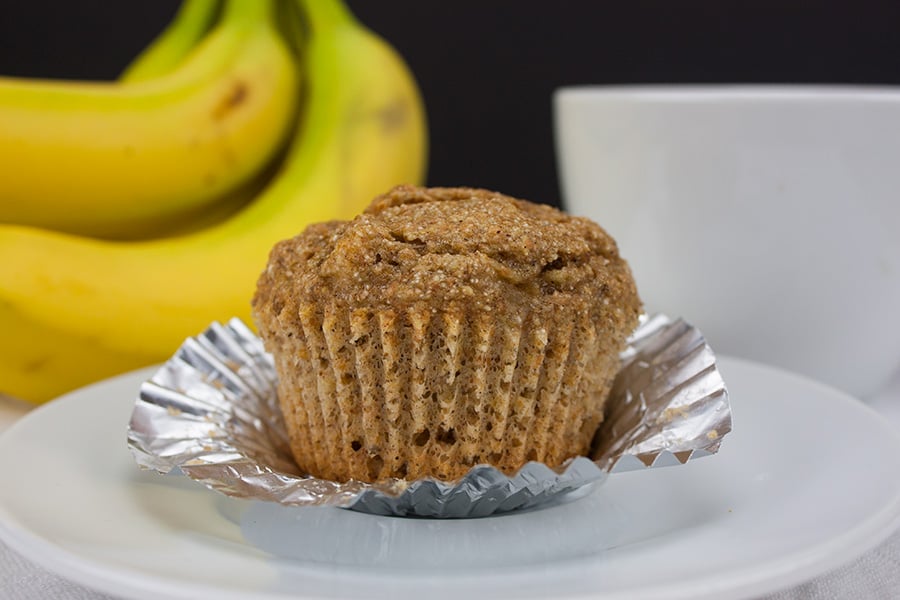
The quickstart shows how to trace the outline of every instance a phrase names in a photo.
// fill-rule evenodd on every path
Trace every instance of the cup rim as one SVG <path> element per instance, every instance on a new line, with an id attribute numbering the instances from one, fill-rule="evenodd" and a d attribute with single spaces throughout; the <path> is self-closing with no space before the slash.
<path id="1" fill-rule="evenodd" d="M 731 101 L 765 101 L 788 102 L 792 101 L 841 102 L 850 101 L 889 102 L 900 102 L 900 86 L 879 85 L 830 84 L 614 84 L 583 84 L 558 86 L 553 93 L 554 103 L 565 102 L 594 102 L 632 100 L 675 103 L 700 100 Z"/>

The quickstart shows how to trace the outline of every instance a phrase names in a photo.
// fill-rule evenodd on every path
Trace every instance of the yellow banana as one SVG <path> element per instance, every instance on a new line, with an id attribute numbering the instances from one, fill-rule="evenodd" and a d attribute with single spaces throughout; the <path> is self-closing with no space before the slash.
<path id="1" fill-rule="evenodd" d="M 258 277 L 274 242 L 297 234 L 310 222 L 354 216 L 376 195 L 401 182 L 422 182 L 425 167 L 426 128 L 423 108 L 416 84 L 401 58 L 386 43 L 358 23 L 339 0 L 310 0 L 301 3 L 308 15 L 311 34 L 302 55 L 307 91 L 295 137 L 273 182 L 246 209 L 219 225 L 177 238 L 131 242 L 104 241 L 19 226 L 0 226 L 0 329 L 6 338 L 0 346 L 0 391 L 38 403 L 90 381 L 168 358 L 186 337 L 204 329 L 210 322 L 237 316 L 249 320 L 249 304 Z"/>
<path id="2" fill-rule="evenodd" d="M 142 81 L 168 75 L 184 62 L 209 30 L 222 8 L 223 0 L 183 0 L 173 20 L 166 28 L 124 71 L 119 80 L 125 82 Z M 164 231 L 148 228 L 146 237 L 169 237 L 197 231 L 225 220 L 240 210 L 272 180 L 281 156 L 277 156 L 257 175 L 250 180 L 229 191 L 209 205 L 203 205 L 182 214 L 177 222 L 167 226 Z M 277 2 L 274 18 L 280 29 L 285 21 L 285 2 Z M 286 39 L 294 52 L 303 36 L 294 29 Z"/>
<path id="3" fill-rule="evenodd" d="M 0 222 L 30 225 L 100 237 L 125 238 L 163 230 L 186 214 L 215 202 L 225 192 L 253 178 L 279 150 L 296 115 L 298 91 L 295 61 L 272 21 L 273 0 L 228 0 L 222 21 L 181 66 L 168 76 L 132 84 L 52 82 L 0 78 L 0 164 L 4 165 L 0 185 Z"/>
<path id="4" fill-rule="evenodd" d="M 168 74 L 182 63 L 208 31 L 213 22 L 220 4 L 218 0 L 183 0 L 172 21 L 131 64 L 126 67 L 119 79 L 123 82 L 131 82 L 144 81 Z"/>

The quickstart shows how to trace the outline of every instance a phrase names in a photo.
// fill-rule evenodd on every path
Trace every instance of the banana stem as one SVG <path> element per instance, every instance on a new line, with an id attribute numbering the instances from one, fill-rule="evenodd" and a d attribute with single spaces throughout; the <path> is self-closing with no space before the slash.
<path id="1" fill-rule="evenodd" d="M 273 0 L 226 0 L 223 12 L 223 21 L 238 25 L 256 25 L 262 23 L 270 24 L 273 16 Z"/>
<path id="2" fill-rule="evenodd" d="M 354 16 L 342 0 L 298 0 L 298 4 L 301 10 L 306 15 L 311 29 L 314 34 L 326 31 L 340 25 L 344 25 L 355 21 Z"/>

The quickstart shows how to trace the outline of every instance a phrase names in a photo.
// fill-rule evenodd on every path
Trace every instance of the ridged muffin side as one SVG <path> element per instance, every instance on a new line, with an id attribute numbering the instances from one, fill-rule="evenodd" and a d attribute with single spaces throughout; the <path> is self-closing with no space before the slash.
<path id="1" fill-rule="evenodd" d="M 365 213 L 353 221 L 318 224 L 274 247 L 253 301 L 255 321 L 279 372 L 279 397 L 299 467 L 325 479 L 376 481 L 391 477 L 455 479 L 477 464 L 489 463 L 511 474 L 530 459 L 553 465 L 586 452 L 599 423 L 625 338 L 635 326 L 641 305 L 627 264 L 620 258 L 614 241 L 597 225 L 552 209 L 483 190 L 402 186 L 376 199 Z"/>

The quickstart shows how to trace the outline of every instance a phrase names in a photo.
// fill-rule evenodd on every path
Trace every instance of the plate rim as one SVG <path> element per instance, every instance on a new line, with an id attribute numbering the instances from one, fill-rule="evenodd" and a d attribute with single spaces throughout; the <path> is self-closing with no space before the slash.
<path id="1" fill-rule="evenodd" d="M 671 598 L 721 598 L 723 593 L 738 599 L 773 592 L 801 583 L 850 563 L 900 531 L 900 485 L 892 498 L 886 500 L 879 511 L 856 523 L 854 527 L 840 535 L 782 557 L 728 572 L 726 577 L 719 575 L 696 577 L 688 581 L 645 586 L 638 590 L 603 591 L 580 597 L 608 600 Z M 201 598 L 210 597 L 239 600 L 248 599 L 248 592 L 237 592 L 206 583 L 176 582 L 125 566 L 110 567 L 100 561 L 85 558 L 23 527 L 4 505 L 0 504 L 0 539 L 12 550 L 47 571 L 93 590 L 140 600 L 158 599 L 160 593 L 172 598 Z M 766 371 L 780 377 L 787 377 L 843 403 L 845 409 L 864 413 L 881 427 L 900 449 L 900 431 L 883 416 L 861 400 L 833 387 L 782 368 L 726 355 L 717 358 L 726 365 Z M 0 441 L 19 429 L 28 426 L 34 416 L 52 411 L 64 402 L 71 402 L 95 390 L 126 381 L 138 382 L 153 373 L 159 367 L 154 365 L 112 377 L 75 390 L 37 407 L 0 434 Z M 254 591 L 254 596 L 276 600 L 298 597 L 275 591 Z M 387 580 L 397 578 L 397 574 L 356 574 L 357 577 Z M 296 563 L 292 568 L 314 571 L 323 566 Z M 304 595 L 307 600 L 325 599 L 319 595 Z"/>

